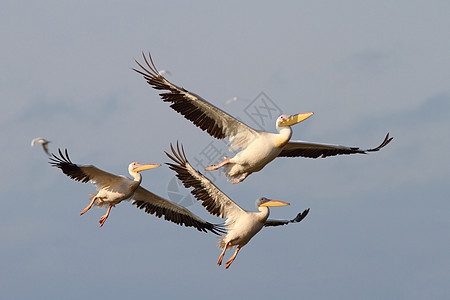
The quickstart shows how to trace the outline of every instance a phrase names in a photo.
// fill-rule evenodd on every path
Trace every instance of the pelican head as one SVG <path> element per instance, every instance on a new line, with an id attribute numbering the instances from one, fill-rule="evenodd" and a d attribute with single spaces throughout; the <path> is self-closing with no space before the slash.
<path id="1" fill-rule="evenodd" d="M 314 114 L 313 112 L 308 112 L 310 113 L 301 113 L 290 115 L 282 115 L 279 117 L 278 118 L 276 122 L 277 127 L 291 126 L 296 124 L 308 118 Z"/>
<path id="2" fill-rule="evenodd" d="M 257 207 L 266 207 L 273 206 L 271 207 L 279 206 L 283 206 L 290 205 L 290 203 L 285 202 L 277 200 L 268 199 L 268 198 L 263 197 L 259 199 L 258 199 L 256 203 Z"/>
<path id="3" fill-rule="evenodd" d="M 156 168 L 162 165 L 160 164 L 141 164 L 137 162 L 134 162 L 129 165 L 129 170 L 130 174 L 139 172 L 145 170 Z"/>

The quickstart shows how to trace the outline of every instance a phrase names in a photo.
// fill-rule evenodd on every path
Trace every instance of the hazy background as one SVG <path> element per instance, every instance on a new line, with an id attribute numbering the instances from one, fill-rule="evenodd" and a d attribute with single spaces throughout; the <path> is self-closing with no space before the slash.
<path id="1" fill-rule="evenodd" d="M 450 5 L 448 1 L 334 1 L 265 3 L 234 1 L 229 3 L 166 1 L 4 1 L 0 13 L 1 63 L 0 80 L 1 179 L 0 226 L 0 290 L 4 299 L 202 299 L 256 298 L 353 299 L 450 299 L 450 203 L 449 199 L 450 99 Z M 271 209 L 271 218 L 288 219 L 310 206 L 310 214 L 302 223 L 278 228 L 265 228 L 244 248 L 228 271 L 215 264 L 220 253 L 214 236 L 152 217 L 125 202 L 115 207 L 104 227 L 98 229 L 98 220 L 106 211 L 97 207 L 80 217 L 79 212 L 89 203 L 88 194 L 94 192 L 92 185 L 76 183 L 48 164 L 41 147 L 30 148 L 30 141 L 39 135 L 51 140 L 50 151 L 67 147 L 74 163 L 91 164 L 116 174 L 126 174 L 129 162 L 167 163 L 163 150 L 168 150 L 170 142 L 183 142 L 189 159 L 200 158 L 205 147 L 215 140 L 161 102 L 157 92 L 131 69 L 143 51 L 150 51 L 158 67 L 172 72 L 166 77 L 254 126 L 244 109 L 263 91 L 285 114 L 314 111 L 316 115 L 294 127 L 293 139 L 375 148 L 389 131 L 395 140 L 379 153 L 322 159 L 278 159 L 239 185 L 230 185 L 218 171 L 205 175 L 216 176 L 216 184 L 245 209 L 254 209 L 254 201 L 261 196 L 292 202 L 289 207 Z M 165 166 L 143 173 L 143 186 L 166 198 L 174 174 Z M 188 208 L 210 222 L 218 222 L 197 203 Z M 225 104 L 233 96 L 239 101 Z M 266 128 L 274 132 L 273 123 Z"/>

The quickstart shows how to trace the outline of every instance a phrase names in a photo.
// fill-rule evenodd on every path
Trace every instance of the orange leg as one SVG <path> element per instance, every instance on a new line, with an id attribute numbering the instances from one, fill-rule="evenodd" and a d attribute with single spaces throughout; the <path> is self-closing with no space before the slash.
<path id="1" fill-rule="evenodd" d="M 100 227 L 102 227 L 108 217 L 110 213 L 111 208 L 115 205 L 110 204 L 108 207 L 106 214 L 101 217 L 99 221 L 100 225 Z"/>
<path id="2" fill-rule="evenodd" d="M 221 254 L 220 255 L 218 260 L 217 263 L 220 266 L 222 262 L 222 261 L 228 245 L 229 243 L 230 242 L 226 243 Z"/>
<path id="3" fill-rule="evenodd" d="M 216 170 L 220 168 L 229 163 L 230 158 L 229 157 L 225 157 L 225 159 L 223 161 L 218 164 L 209 166 L 204 169 L 208 171 L 215 170 Z"/>
<path id="4" fill-rule="evenodd" d="M 236 184 L 242 181 L 250 175 L 252 173 L 246 172 L 242 174 L 242 176 L 237 179 L 234 180 L 233 179 L 232 184 Z"/>
<path id="5" fill-rule="evenodd" d="M 227 270 L 236 257 L 241 247 L 239 245 L 236 249 L 236 250 L 232 257 L 227 261 L 225 267 L 226 265 L 226 268 Z"/>
<path id="6" fill-rule="evenodd" d="M 81 211 L 80 216 L 87 212 L 92 207 L 94 203 L 97 198 L 95 197 L 93 197 L 92 200 L 88 206 L 84 208 L 82 212 Z"/>

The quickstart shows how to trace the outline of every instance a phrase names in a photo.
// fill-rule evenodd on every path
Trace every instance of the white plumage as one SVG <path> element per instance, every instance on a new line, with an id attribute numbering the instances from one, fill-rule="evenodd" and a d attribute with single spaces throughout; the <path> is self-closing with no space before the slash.
<path id="1" fill-rule="evenodd" d="M 98 191 L 98 194 L 91 194 L 91 203 L 79 214 L 81 215 L 88 211 L 93 205 L 100 206 L 108 206 L 107 213 L 100 218 L 100 228 L 105 222 L 109 215 L 111 208 L 123 201 L 132 199 L 134 205 L 148 213 L 156 215 L 158 217 L 164 216 L 165 220 L 173 222 L 177 224 L 195 228 L 202 232 L 210 231 L 216 234 L 223 232 L 222 227 L 205 221 L 196 216 L 184 207 L 180 206 L 154 194 L 140 186 L 142 179 L 140 171 L 151 169 L 161 166 L 160 164 L 142 164 L 135 162 L 130 164 L 128 170 L 133 179 L 121 175 L 117 175 L 106 172 L 91 165 L 77 165 L 71 162 L 67 150 L 63 153 L 59 150 L 59 157 L 53 154 L 50 160 L 50 164 L 61 169 L 64 174 L 77 181 L 84 183 L 91 181 Z"/>
<path id="2" fill-rule="evenodd" d="M 276 226 L 299 222 L 308 214 L 309 209 L 304 211 L 291 220 L 267 220 L 269 213 L 269 206 L 282 206 L 289 205 L 289 203 L 277 200 L 272 200 L 262 197 L 256 201 L 256 206 L 259 212 L 252 212 L 244 210 L 212 183 L 209 179 L 193 168 L 187 160 L 184 152 L 177 144 L 177 151 L 171 145 L 172 154 L 166 153 L 175 163 L 168 163 L 169 167 L 177 173 L 177 177 L 181 180 L 186 188 L 194 188 L 190 191 L 198 200 L 202 201 L 202 205 L 206 208 L 208 212 L 221 218 L 226 218 L 225 225 L 227 234 L 219 238 L 218 246 L 222 251 L 217 262 L 220 266 L 226 250 L 236 246 L 236 250 L 232 257 L 226 263 L 226 268 L 228 268 L 234 260 L 240 249 L 244 246 L 265 226 Z"/>
<path id="3" fill-rule="evenodd" d="M 233 183 L 238 183 L 254 172 L 258 172 L 267 164 L 277 157 L 307 157 L 311 158 L 324 157 L 345 154 L 364 153 L 378 151 L 389 143 L 393 139 L 387 134 L 385 139 L 378 147 L 364 150 L 357 147 L 351 147 L 327 144 L 313 143 L 302 141 L 290 141 L 292 134 L 291 126 L 300 122 L 311 116 L 314 113 L 306 113 L 290 115 L 281 115 L 276 122 L 277 133 L 270 133 L 256 130 L 235 118 L 203 99 L 199 96 L 171 83 L 158 71 L 149 53 L 148 59 L 143 55 L 146 66 L 136 62 L 142 70 L 134 70 L 144 76 L 145 80 L 155 89 L 164 91 L 160 95 L 164 102 L 169 102 L 172 108 L 203 130 L 208 132 L 212 136 L 219 139 L 229 138 L 230 151 L 242 150 L 233 157 L 227 157 L 217 164 L 209 166 L 204 170 L 214 170 L 226 166 L 226 174 L 229 179 L 233 179 Z"/>

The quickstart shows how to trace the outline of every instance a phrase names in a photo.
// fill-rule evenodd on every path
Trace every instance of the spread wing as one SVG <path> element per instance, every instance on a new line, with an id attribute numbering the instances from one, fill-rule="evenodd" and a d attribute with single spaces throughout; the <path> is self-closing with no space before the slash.
<path id="1" fill-rule="evenodd" d="M 272 226 L 278 226 L 285 225 L 291 223 L 297 223 L 303 220 L 308 214 L 310 209 L 309 208 L 298 214 L 294 219 L 290 220 L 267 220 L 264 225 L 265 227 Z"/>
<path id="2" fill-rule="evenodd" d="M 389 133 L 388 133 L 383 141 L 378 147 L 370 149 L 361 149 L 358 147 L 351 147 L 338 145 L 328 144 L 315 143 L 303 141 L 290 141 L 284 146 L 282 152 L 277 156 L 282 157 L 304 157 L 313 158 L 333 156 L 338 155 L 353 154 L 358 153 L 365 154 L 368 152 L 373 152 L 378 151 L 390 143 L 393 138 L 389 137 Z"/>
<path id="3" fill-rule="evenodd" d="M 136 206 L 140 209 L 144 209 L 146 213 L 152 214 L 159 218 L 164 215 L 164 219 L 171 222 L 189 227 L 193 227 L 200 231 L 206 232 L 210 231 L 215 234 L 220 234 L 224 232 L 222 226 L 210 223 L 203 220 L 195 215 L 187 209 L 154 194 L 142 187 L 138 187 L 134 195 L 132 204 Z"/>
<path id="4" fill-rule="evenodd" d="M 64 154 L 59 148 L 58 150 L 60 157 L 59 157 L 52 153 L 49 162 L 52 166 L 57 167 L 62 170 L 63 173 L 69 177 L 79 182 L 86 183 L 90 181 L 99 189 L 106 189 L 117 192 L 121 182 L 129 178 L 109 173 L 97 168 L 92 165 L 79 165 L 72 163 L 69 157 L 67 149 L 66 148 Z"/>
<path id="5" fill-rule="evenodd" d="M 154 64 L 150 54 L 148 60 L 144 54 L 143 55 L 146 67 L 136 61 L 136 62 L 142 70 L 132 69 L 144 76 L 144 78 L 154 89 L 166 91 L 160 95 L 164 102 L 171 103 L 170 107 L 179 113 L 203 130 L 208 132 L 212 136 L 219 139 L 223 139 L 228 136 L 231 149 L 235 150 L 241 147 L 245 148 L 255 135 L 257 131 L 248 126 L 215 106 L 205 100 L 199 96 L 173 84 L 160 74 Z"/>
<path id="6" fill-rule="evenodd" d="M 193 168 L 187 160 L 183 149 L 180 150 L 180 148 L 177 143 L 177 152 L 171 144 L 172 155 L 166 152 L 166 155 L 176 163 L 167 163 L 170 169 L 174 170 L 177 174 L 178 179 L 183 183 L 186 188 L 193 188 L 190 193 L 198 200 L 202 201 L 202 205 L 206 208 L 208 212 L 221 218 L 230 218 L 232 219 L 246 212 L 234 202 L 212 183 L 209 179 Z"/>

